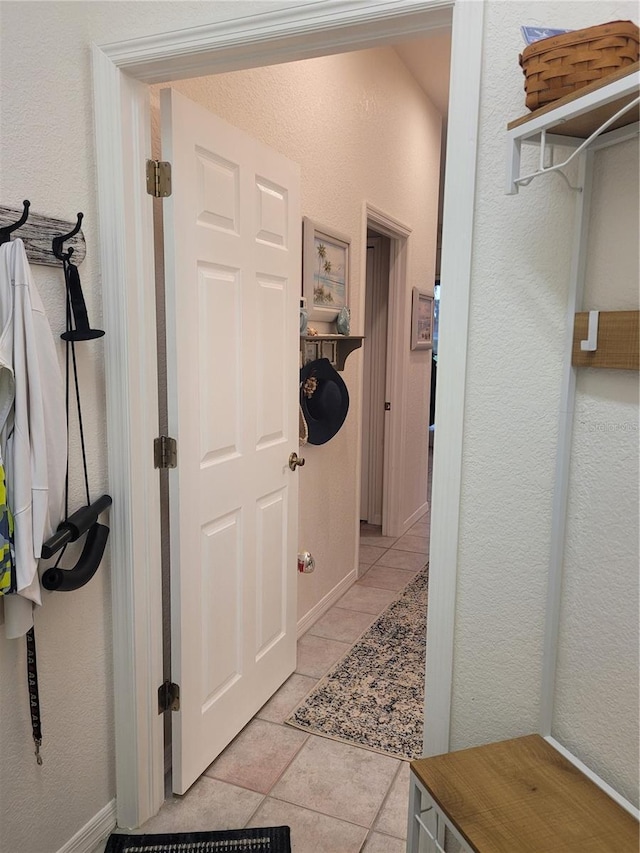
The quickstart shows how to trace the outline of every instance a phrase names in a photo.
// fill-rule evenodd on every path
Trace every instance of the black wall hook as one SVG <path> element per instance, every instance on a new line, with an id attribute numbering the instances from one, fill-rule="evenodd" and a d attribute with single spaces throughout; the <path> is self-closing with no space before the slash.
<path id="1" fill-rule="evenodd" d="M 24 225 L 28 218 L 30 205 L 30 200 L 23 200 L 23 213 L 20 219 L 16 223 L 0 228 L 0 245 L 10 241 L 10 236 L 12 232 Z"/>
<path id="2" fill-rule="evenodd" d="M 76 225 L 72 231 L 64 235 L 56 236 L 52 242 L 52 249 L 54 256 L 60 260 L 69 260 L 73 251 L 72 247 L 66 254 L 62 251 L 64 242 L 70 239 L 80 231 L 84 214 L 80 211 L 77 215 L 77 221 Z"/>

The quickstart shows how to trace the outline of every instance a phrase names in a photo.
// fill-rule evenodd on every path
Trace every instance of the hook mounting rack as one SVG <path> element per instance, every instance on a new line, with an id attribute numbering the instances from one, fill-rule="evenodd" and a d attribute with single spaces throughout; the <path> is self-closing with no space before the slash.
<path id="1" fill-rule="evenodd" d="M 78 223 L 42 215 L 29 210 L 28 217 L 24 219 L 24 205 L 29 203 L 26 199 L 21 208 L 0 205 L 0 244 L 14 238 L 19 238 L 23 241 L 29 263 L 59 268 L 60 260 L 52 253 L 52 242 L 54 238 L 74 231 Z M 66 237 L 66 242 L 70 242 L 69 248 L 73 248 L 73 263 L 80 266 L 86 256 L 86 246 L 83 231 L 79 230 L 70 238 Z M 3 233 L 7 235 L 5 241 L 2 238 Z M 21 220 L 22 224 L 18 226 L 17 220 Z"/>

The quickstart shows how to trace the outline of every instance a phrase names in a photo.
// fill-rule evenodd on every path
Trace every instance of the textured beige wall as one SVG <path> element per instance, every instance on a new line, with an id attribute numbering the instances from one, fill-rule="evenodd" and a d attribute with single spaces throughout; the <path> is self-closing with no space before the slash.
<path id="1" fill-rule="evenodd" d="M 504 195 L 506 122 L 525 113 L 518 54 L 522 48 L 519 26 L 525 24 L 577 28 L 610 20 L 638 17 L 636 3 L 489 2 L 486 9 L 470 315 L 455 641 L 452 748 L 515 736 L 537 730 L 554 469 L 574 202 L 572 191 L 556 176 L 541 178 L 515 196 Z M 637 376 L 606 372 L 597 376 L 582 372 L 579 381 L 569 512 L 568 569 L 563 604 L 556 731 L 576 753 L 630 798 L 637 796 L 638 762 L 637 670 L 633 672 L 638 643 L 638 602 L 637 433 L 600 434 L 589 431 L 595 423 L 637 423 Z M 637 219 L 638 187 L 637 142 L 599 155 L 590 246 L 587 297 L 594 307 L 637 307 Z M 526 154 L 529 166 L 537 154 Z"/>
<path id="2" fill-rule="evenodd" d="M 408 518 L 426 501 L 427 447 L 430 352 L 411 352 L 408 345 L 410 293 L 413 286 L 432 289 L 435 261 L 441 117 L 391 47 L 182 81 L 172 84 L 176 89 L 301 165 L 302 214 L 351 237 L 351 269 L 349 302 L 352 312 L 352 333 L 361 335 L 364 326 L 365 240 L 364 201 L 369 202 L 411 227 L 403 357 L 403 370 L 408 391 L 403 443 L 402 518 Z M 315 574 L 299 576 L 298 620 L 302 619 L 356 567 L 361 429 L 360 425 L 362 353 L 350 355 L 343 375 L 351 396 L 348 418 L 340 433 L 324 446 L 304 446 L 305 468 L 299 469 L 300 549 L 312 551 L 316 559 Z"/>

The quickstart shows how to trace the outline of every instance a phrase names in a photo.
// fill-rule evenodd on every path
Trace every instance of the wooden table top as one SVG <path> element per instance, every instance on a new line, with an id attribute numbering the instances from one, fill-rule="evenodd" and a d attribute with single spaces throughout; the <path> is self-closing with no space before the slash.
<path id="1" fill-rule="evenodd" d="M 412 761 L 411 769 L 450 821 L 461 833 L 475 853 L 639 853 L 639 826 L 634 818 L 599 788 L 538 734 Z"/>

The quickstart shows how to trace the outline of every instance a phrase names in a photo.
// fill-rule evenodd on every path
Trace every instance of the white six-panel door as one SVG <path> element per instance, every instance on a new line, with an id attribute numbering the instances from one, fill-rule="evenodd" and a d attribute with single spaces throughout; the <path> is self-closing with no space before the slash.
<path id="1" fill-rule="evenodd" d="M 169 428 L 178 441 L 178 467 L 170 472 L 171 602 L 172 679 L 180 685 L 181 709 L 173 715 L 173 790 L 183 794 L 295 668 L 296 626 L 297 477 L 288 467 L 288 455 L 298 448 L 298 314 L 301 262 L 299 166 L 170 89 L 161 92 L 162 157 L 172 163 L 173 194 L 164 203 L 164 217 Z"/>

